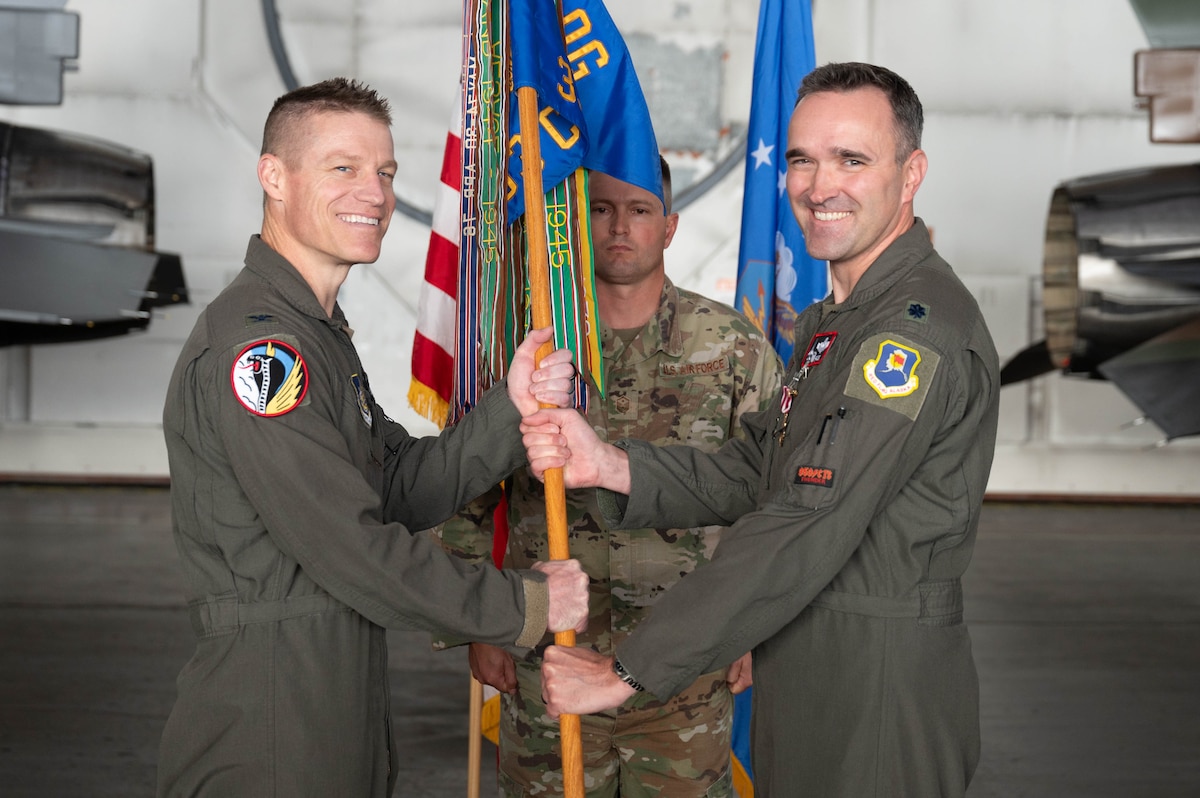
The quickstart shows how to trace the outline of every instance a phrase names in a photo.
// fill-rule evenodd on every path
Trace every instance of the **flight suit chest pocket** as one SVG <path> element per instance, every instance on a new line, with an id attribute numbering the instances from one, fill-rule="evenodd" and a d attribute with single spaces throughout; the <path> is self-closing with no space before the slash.
<path id="1" fill-rule="evenodd" d="M 790 420 L 786 434 L 774 438 L 771 445 L 777 450 L 772 457 L 770 491 L 770 500 L 809 510 L 815 510 L 830 506 L 838 501 L 843 491 L 843 481 L 850 477 L 846 470 L 855 449 L 856 415 L 854 408 L 843 404 L 817 413 L 806 414 L 804 418 Z"/>

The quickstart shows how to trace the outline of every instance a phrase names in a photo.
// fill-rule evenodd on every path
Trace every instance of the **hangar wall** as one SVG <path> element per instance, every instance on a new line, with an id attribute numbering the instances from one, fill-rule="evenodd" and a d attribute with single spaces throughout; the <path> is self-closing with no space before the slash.
<path id="1" fill-rule="evenodd" d="M 245 0 L 69 0 L 65 9 L 81 14 L 79 70 L 66 74 L 64 103 L 54 107 L 0 106 L 2 120 L 96 135 L 147 152 L 155 158 L 159 249 L 181 253 L 193 303 L 158 314 L 146 333 L 87 343 L 0 349 L 0 475 L 161 478 L 167 474 L 159 418 L 170 369 L 199 311 L 238 270 L 247 237 L 259 228 L 261 198 L 254 171 L 263 118 L 283 86 L 270 56 L 259 4 Z M 1039 285 L 1043 229 L 1051 192 L 1064 179 L 1129 167 L 1200 160 L 1198 146 L 1149 144 L 1147 115 L 1133 106 L 1133 52 L 1149 46 L 1128 0 L 813 0 L 817 61 L 868 60 L 889 66 L 910 80 L 925 104 L 930 171 L 915 208 L 934 230 L 935 244 L 981 301 L 1003 360 L 1040 336 Z M 293 68 L 303 83 L 342 73 L 365 79 L 394 101 L 399 195 L 416 206 L 430 206 L 459 59 L 459 5 L 367 0 L 334 4 L 313 0 L 280 0 L 278 6 Z M 1163 434 L 1111 385 L 1051 375 L 1003 389 L 1000 443 L 989 491 L 998 494 L 1118 494 L 1144 496 L 1200 496 L 1200 444 L 1188 438 L 1161 445 Z M 719 151 L 746 126 L 757 0 L 677 0 L 671 3 L 608 0 L 607 5 L 635 55 L 662 144 L 681 173 L 703 172 L 713 158 L 694 149 L 711 140 Z M 397 215 L 377 264 L 355 268 L 341 295 L 377 395 L 389 414 L 420 434 L 436 429 L 407 408 L 408 365 L 428 229 Z M 667 260 L 669 273 L 680 284 L 732 302 L 743 171 L 735 167 L 714 189 L 685 209 Z"/>

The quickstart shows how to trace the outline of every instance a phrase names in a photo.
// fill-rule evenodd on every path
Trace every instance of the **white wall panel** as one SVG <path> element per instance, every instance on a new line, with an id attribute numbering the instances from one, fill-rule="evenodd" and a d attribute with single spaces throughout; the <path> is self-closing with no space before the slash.
<path id="1" fill-rule="evenodd" d="M 32 423 L 137 424 L 151 422 L 157 415 L 160 419 L 173 359 L 165 357 L 156 335 L 125 336 L 118 345 L 109 341 L 81 342 L 38 347 L 33 362 L 34 381 L 30 414 Z"/>
<path id="2" fill-rule="evenodd" d="M 381 29 L 411 27 L 426 28 L 450 25 L 456 27 L 460 25 L 461 11 L 461 4 L 448 2 L 398 2 L 394 0 L 359 0 L 355 4 L 357 16 L 367 25 Z M 326 0 L 307 0 L 308 4 L 324 7 L 331 6 Z M 287 0 L 280 5 L 289 7 L 295 0 Z"/>
<path id="3" fill-rule="evenodd" d="M 647 2 L 643 0 L 608 0 L 605 5 L 614 21 L 624 34 L 630 31 L 659 32 L 668 37 L 696 33 L 706 34 L 719 30 L 724 30 L 732 24 L 753 34 L 757 17 L 758 4 L 752 0 L 730 0 L 722 1 L 696 0 L 675 0 L 671 2 Z"/>
<path id="4" fill-rule="evenodd" d="M 284 87 L 271 56 L 259 3 L 252 0 L 201 0 L 202 47 L 199 55 L 198 72 L 200 84 L 195 90 L 211 104 L 213 114 L 222 118 L 236 129 L 256 156 L 261 143 L 263 123 L 274 99 L 282 93 Z M 86 0 L 88 4 L 105 5 L 97 0 Z M 182 0 L 163 0 L 166 6 Z M 135 50 L 132 57 L 139 58 Z"/>
<path id="5" fill-rule="evenodd" d="M 667 272 L 674 282 L 730 305 L 734 304 L 739 236 L 738 225 L 730 225 L 729 220 L 739 213 L 743 194 L 743 174 L 741 169 L 736 169 L 712 190 L 696 201 L 681 214 L 675 237 L 665 256 Z"/>
<path id="6" fill-rule="evenodd" d="M 117 2 L 98 0 L 69 0 L 65 10 L 79 13 L 80 19 L 79 72 L 67 75 L 66 87 L 72 98 L 80 93 L 122 94 L 130 97 L 151 94 L 189 94 L 192 88 L 200 31 L 201 0 L 124 0 Z"/>
<path id="7" fill-rule="evenodd" d="M 871 56 L 906 77 L 918 91 L 927 107 L 935 110 L 988 111 L 997 108 L 1075 114 L 1130 113 L 1133 81 L 1132 53 L 1147 45 L 1130 4 L 1124 0 L 1012 0 L 1003 3 L 980 0 L 888 0 L 874 3 Z"/>
<path id="8" fill-rule="evenodd" d="M 298 81 L 306 84 L 337 76 L 354 76 L 363 74 L 356 59 L 359 31 L 354 19 L 343 14 L 335 19 L 312 19 L 294 20 L 289 17 L 282 24 L 281 30 L 287 44 L 290 64 Z"/>

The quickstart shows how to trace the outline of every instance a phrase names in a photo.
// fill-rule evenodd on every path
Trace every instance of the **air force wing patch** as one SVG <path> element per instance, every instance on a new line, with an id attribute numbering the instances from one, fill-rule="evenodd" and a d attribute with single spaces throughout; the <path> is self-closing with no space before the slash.
<path id="1" fill-rule="evenodd" d="M 927 347 L 922 348 L 899 336 L 880 334 L 866 340 L 856 355 L 846 383 L 845 394 L 901 413 L 915 420 L 929 391 L 928 386 L 940 364 L 940 355 Z"/>
<path id="2" fill-rule="evenodd" d="M 234 361 L 231 371 L 231 383 L 234 394 L 240 404 L 253 414 L 268 417 L 283 415 L 298 407 L 304 398 L 308 387 L 307 365 L 297 350 L 290 345 L 276 339 L 263 339 L 247 345 Z"/>
<path id="3" fill-rule="evenodd" d="M 921 354 L 916 348 L 905 346 L 889 339 L 879 344 L 878 352 L 875 358 L 867 360 L 863 367 L 863 373 L 866 381 L 882 399 L 909 395 L 916 391 L 919 385 L 919 379 L 916 370 L 921 360 Z"/>

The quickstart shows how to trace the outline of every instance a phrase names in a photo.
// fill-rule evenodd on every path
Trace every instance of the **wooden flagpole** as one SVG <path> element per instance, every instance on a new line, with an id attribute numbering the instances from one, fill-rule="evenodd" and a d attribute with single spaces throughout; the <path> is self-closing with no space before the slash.
<path id="1" fill-rule="evenodd" d="M 538 329 L 553 325 L 550 289 L 548 251 L 545 229 L 546 224 L 541 169 L 540 138 L 540 124 L 536 90 L 532 87 L 518 87 L 518 100 L 522 155 L 522 182 L 525 201 L 526 235 L 528 246 L 528 270 L 531 288 L 531 312 L 533 326 Z M 565 490 L 562 470 L 557 468 L 545 471 L 544 478 L 549 558 L 553 560 L 565 560 L 570 558 L 567 531 Z M 565 798 L 584 798 L 581 729 L 579 715 L 562 714 L 559 719 L 561 751 Z M 555 645 L 570 647 L 575 646 L 575 634 L 573 630 L 555 633 Z M 539 361 L 553 351 L 553 342 L 543 345 L 536 355 Z"/>
<path id="2" fill-rule="evenodd" d="M 481 726 L 483 695 L 483 685 L 471 675 L 470 680 L 469 716 L 468 727 L 469 731 L 468 772 L 468 779 L 467 798 L 480 798 L 482 745 L 481 740 Z"/>

